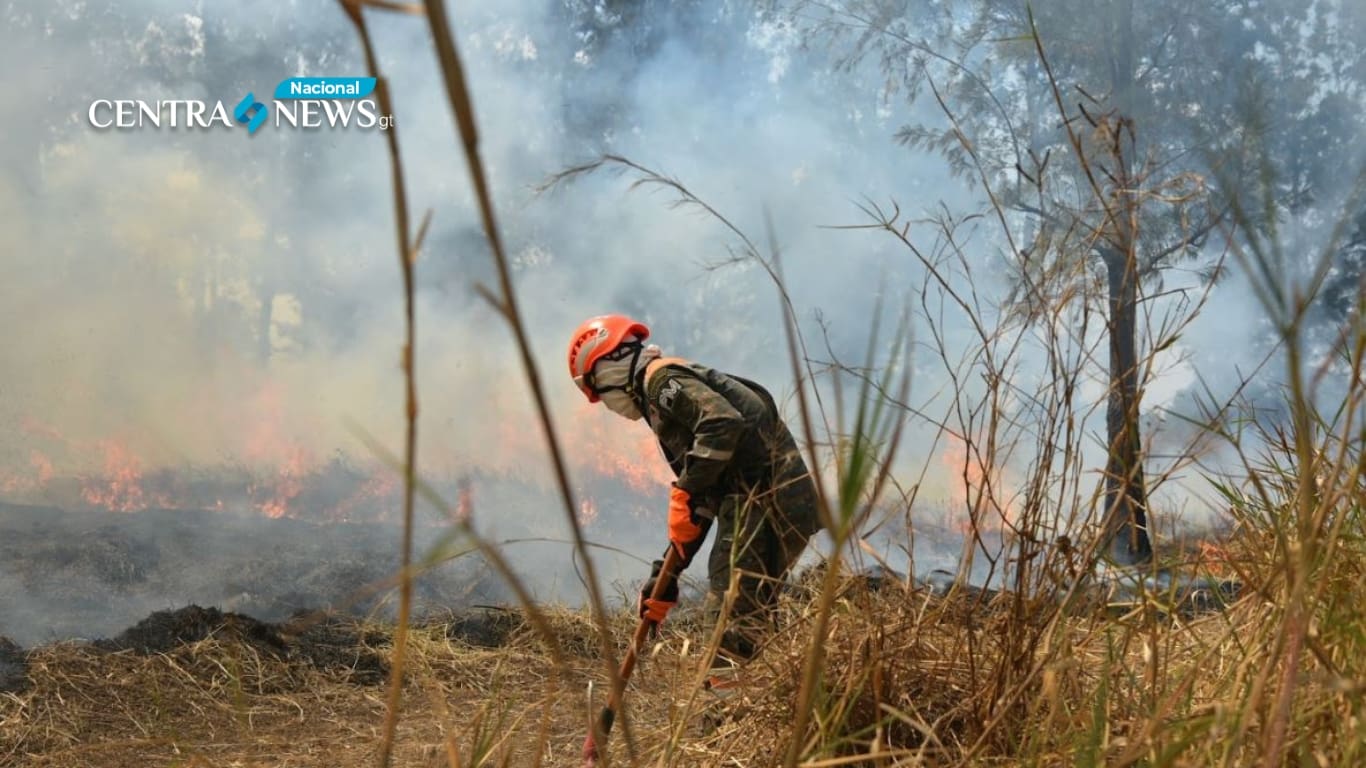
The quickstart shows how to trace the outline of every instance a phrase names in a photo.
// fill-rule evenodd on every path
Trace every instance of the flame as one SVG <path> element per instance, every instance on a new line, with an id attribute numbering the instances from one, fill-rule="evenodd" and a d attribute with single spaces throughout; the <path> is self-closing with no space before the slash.
<path id="1" fill-rule="evenodd" d="M 457 505 L 454 511 L 455 522 L 459 524 L 466 524 L 471 520 L 473 513 L 473 495 L 469 483 L 462 483 L 458 492 Z"/>
<path id="2" fill-rule="evenodd" d="M 81 495 L 87 504 L 117 512 L 133 512 L 145 509 L 149 506 L 148 496 L 142 488 L 142 463 L 124 442 L 115 440 L 105 440 L 98 443 L 104 454 L 102 478 L 89 478 L 83 484 Z"/>
<path id="3" fill-rule="evenodd" d="M 1230 553 L 1224 545 L 1215 542 L 1201 541 L 1198 546 L 1197 561 L 1199 567 L 1214 576 L 1225 576 L 1230 575 L 1235 571 L 1232 567 Z"/>
<path id="4" fill-rule="evenodd" d="M 121 437 L 64 436 L 56 427 L 28 418 L 18 425 L 29 452 L 27 465 L 17 462 L 0 470 L 0 494 L 24 496 L 47 503 L 83 506 L 115 512 L 134 512 L 150 508 L 250 511 L 272 518 L 300 517 L 337 522 L 392 520 L 401 490 L 402 476 L 386 465 L 356 471 L 356 464 L 326 461 L 313 449 L 314 434 L 289 405 L 284 383 L 262 377 L 236 398 L 239 408 L 221 416 L 229 421 L 204 425 L 210 433 L 227 433 L 216 465 L 193 464 L 190 474 L 165 465 L 164 447 Z M 560 420 L 560 434 L 570 472 L 584 483 L 577 489 L 583 499 L 576 514 L 585 526 L 598 520 L 603 490 L 591 480 L 615 482 L 614 497 L 623 489 L 639 495 L 643 503 L 636 509 L 627 501 L 622 510 L 637 516 L 651 515 L 656 500 L 674 478 L 648 425 L 624 421 L 603 407 L 581 402 Z M 549 483 L 544 465 L 545 447 L 536 414 L 522 402 L 510 402 L 516 392 L 498 392 L 488 410 L 502 416 L 493 435 L 482 433 L 476 453 L 466 454 L 454 446 L 436 452 L 446 477 L 493 472 L 512 480 Z M 474 510 L 468 487 L 462 486 L 455 514 L 466 519 Z M 422 468 L 431 479 L 432 458 Z M 174 453 L 168 458 L 195 461 Z"/>
<path id="5" fill-rule="evenodd" d="M 949 482 L 948 491 L 951 503 L 948 513 L 947 527 L 956 528 L 966 534 L 972 531 L 972 518 L 976 517 L 978 531 L 1000 531 L 1012 527 L 1017 515 L 1014 501 L 1005 490 L 1002 467 L 982 466 L 989 458 L 970 451 L 967 443 L 956 435 L 948 434 L 948 443 L 941 457 L 941 462 L 947 471 Z M 956 514 L 954 510 L 962 510 L 962 516 Z"/>
<path id="6" fill-rule="evenodd" d="M 29 466 L 32 472 L 25 474 L 7 474 L 0 477 L 0 491 L 9 494 L 13 494 L 33 491 L 41 488 L 51 481 L 53 474 L 53 464 L 50 458 L 36 449 L 31 449 L 29 455 Z"/>
<path id="7" fill-rule="evenodd" d="M 248 423 L 239 454 L 250 464 L 257 467 L 279 467 L 299 463 L 304 442 L 287 430 L 285 397 L 279 384 L 265 380 L 248 403 Z"/>
<path id="8" fill-rule="evenodd" d="M 288 434 L 285 428 L 287 411 L 284 391 L 280 383 L 272 380 L 263 380 L 248 404 L 248 411 L 251 415 L 241 454 L 253 469 L 274 472 L 273 483 L 264 488 L 254 484 L 247 490 L 254 499 L 263 494 L 265 498 L 254 505 L 260 513 L 271 518 L 292 516 L 291 504 L 303 490 L 305 479 L 318 468 L 317 462 L 301 441 Z"/>
<path id="9" fill-rule="evenodd" d="M 592 524 L 598 517 L 598 511 L 595 503 L 591 497 L 585 496 L 581 499 L 579 513 L 577 517 L 580 525 L 585 528 Z"/>
<path id="10" fill-rule="evenodd" d="M 571 473 L 614 479 L 637 492 L 654 492 L 674 480 L 673 472 L 665 461 L 652 431 L 643 422 L 629 423 L 600 406 L 582 402 L 560 426 L 559 436 Z M 529 458 L 540 459 L 546 455 L 541 428 L 530 411 L 523 409 L 507 411 L 518 415 L 500 421 L 492 445 L 485 445 L 478 455 L 466 457 L 466 462 L 491 471 L 517 476 L 525 472 Z"/>
<path id="11" fill-rule="evenodd" d="M 40 487 L 50 482 L 53 476 L 53 463 L 47 456 L 35 449 L 30 451 L 30 466 L 34 468 L 35 473 L 34 482 Z"/>
<path id="12" fill-rule="evenodd" d="M 674 481 L 674 473 L 664 460 L 654 433 L 645 424 L 629 424 L 600 406 L 584 403 L 575 413 L 571 425 L 572 444 L 583 447 L 577 456 L 579 469 L 600 476 L 614 478 L 633 490 L 640 492 L 652 492 Z"/>
<path id="13" fill-rule="evenodd" d="M 268 518 L 284 518 L 290 511 L 290 503 L 303 491 L 303 480 L 309 473 L 313 463 L 308 454 L 302 447 L 296 445 L 291 448 L 283 465 L 279 468 L 275 484 L 269 490 L 269 498 L 257 504 L 257 509 Z"/>
<path id="14" fill-rule="evenodd" d="M 26 494 L 43 489 L 54 478 L 54 462 L 50 455 L 35 447 L 30 447 L 29 451 L 27 471 L 15 473 L 0 472 L 0 491 L 9 494 Z M 56 430 L 29 417 L 25 417 L 20 421 L 19 432 L 26 437 L 52 444 L 53 447 L 62 447 L 66 442 Z"/>
<path id="15" fill-rule="evenodd" d="M 378 468 L 369 474 L 363 483 L 345 499 L 334 507 L 327 518 L 335 522 L 352 522 L 358 520 L 367 520 L 378 521 L 390 519 L 396 504 L 395 499 L 401 488 L 401 476 L 388 466 Z"/>

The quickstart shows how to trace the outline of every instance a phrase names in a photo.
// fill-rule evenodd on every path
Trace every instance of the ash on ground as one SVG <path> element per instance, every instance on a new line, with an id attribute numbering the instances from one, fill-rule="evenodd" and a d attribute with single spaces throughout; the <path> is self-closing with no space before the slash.
<path id="1" fill-rule="evenodd" d="M 319 669 L 342 673 L 352 682 L 360 684 L 379 684 L 388 673 L 388 666 L 378 648 L 389 643 L 388 635 L 353 618 L 314 612 L 303 612 L 280 624 L 264 622 L 247 615 L 190 605 L 179 609 L 156 612 L 112 638 L 96 640 L 92 645 L 97 649 L 111 652 L 130 651 L 141 654 L 168 653 L 182 646 L 210 639 L 249 646 L 261 654 L 282 660 L 301 661 Z"/>
<path id="2" fill-rule="evenodd" d="M 156 612 L 193 604 L 249 615 L 267 623 L 285 621 L 302 611 L 321 610 L 336 615 L 387 620 L 394 617 L 396 596 L 387 583 L 398 569 L 401 530 L 390 524 L 327 523 L 193 510 L 150 510 L 134 513 L 75 513 L 53 508 L 0 503 L 0 634 L 25 647 L 62 640 L 111 637 Z M 415 608 L 419 615 L 507 599 L 503 587 L 476 558 L 466 557 L 439 566 L 415 579 Z"/>
<path id="3" fill-rule="evenodd" d="M 17 644 L 5 637 L 0 636 L 0 693 L 14 693 L 23 690 L 27 685 L 26 670 L 26 656 L 24 652 Z"/>

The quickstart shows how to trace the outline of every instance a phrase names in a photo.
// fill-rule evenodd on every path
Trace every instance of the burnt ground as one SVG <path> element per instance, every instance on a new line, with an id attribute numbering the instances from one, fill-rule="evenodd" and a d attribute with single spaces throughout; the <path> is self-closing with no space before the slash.
<path id="1" fill-rule="evenodd" d="M 208 640 L 234 643 L 275 659 L 300 662 L 337 674 L 348 681 L 360 684 L 378 684 L 388 672 L 388 665 L 376 648 L 388 642 L 387 633 L 349 617 L 318 613 L 302 613 L 280 624 L 264 622 L 247 615 L 192 605 L 183 608 L 156 612 L 112 638 L 95 640 L 92 645 L 95 649 L 112 652 L 129 651 L 144 655 L 171 652 L 182 646 Z"/>
<path id="2" fill-rule="evenodd" d="M 280 622 L 265 622 L 244 614 L 193 605 L 154 613 L 107 639 L 42 645 L 25 651 L 0 639 L 0 668 L 16 672 L 0 693 L 0 765 L 125 768 L 153 765 L 218 766 L 321 766 L 344 768 L 376 764 L 394 641 L 392 625 L 332 614 L 304 613 Z M 512 764 L 577 765 L 585 717 L 577 707 L 561 707 L 567 694 L 578 700 L 583 681 L 602 674 L 596 653 L 578 654 L 594 646 L 592 623 L 581 614 L 551 608 L 546 617 L 567 655 L 572 694 L 558 683 L 540 642 L 519 610 L 486 606 L 426 618 L 409 632 L 402 719 L 395 740 L 394 765 L 443 765 L 450 748 L 464 754 L 482 744 L 494 743 Z M 629 616 L 621 615 L 613 628 L 614 635 L 629 635 Z M 523 719 L 522 712 L 545 713 Z"/>
<path id="3" fill-rule="evenodd" d="M 7 638 L 0 636 L 0 693 L 10 693 L 19 691 L 26 687 L 26 661 L 25 654 L 19 646 Z"/>
<path id="4" fill-rule="evenodd" d="M 153 613 L 193 604 L 250 616 L 263 622 L 282 622 L 304 611 L 322 610 L 345 617 L 392 618 L 396 595 L 383 584 L 397 571 L 400 532 L 394 525 L 375 523 L 329 523 L 193 510 L 148 510 L 135 513 L 69 512 L 53 508 L 0 503 L 0 635 L 24 647 L 72 639 L 111 638 Z M 415 581 L 415 609 L 419 615 L 504 600 L 504 590 L 476 558 L 466 557 L 441 565 Z M 6 662 L 0 652 L 0 676 Z"/>
<path id="5" fill-rule="evenodd" d="M 303 613 L 281 623 L 264 622 L 247 615 L 192 605 L 177 609 L 157 611 L 113 637 L 96 639 L 92 643 L 62 644 L 75 652 L 108 653 L 129 652 L 136 655 L 173 654 L 187 646 L 206 641 L 231 645 L 279 662 L 305 665 L 331 674 L 332 678 L 360 685 L 376 685 L 388 675 L 388 664 L 381 650 L 390 640 L 388 632 L 351 617 L 319 613 Z M 18 693 L 29 687 L 28 658 L 32 654 L 6 638 L 0 636 L 0 693 Z"/>
<path id="6" fill-rule="evenodd" d="M 359 768 L 377 763 L 394 649 L 391 592 L 380 587 L 397 567 L 397 531 L 392 525 L 278 520 L 216 512 L 153 510 L 130 514 L 84 513 L 0 504 L 0 766 L 142 768 L 147 765 Z M 562 661 L 556 661 L 522 612 L 495 605 L 506 598 L 476 559 L 464 557 L 420 578 L 416 586 L 418 616 L 408 637 L 400 721 L 394 738 L 394 765 L 486 764 L 471 756 L 486 749 L 496 765 L 581 766 L 580 745 L 607 685 L 593 624 L 585 613 L 553 608 L 547 616 Z M 793 592 L 793 620 L 765 653 L 751 690 L 719 721 L 696 689 L 708 636 L 695 596 L 669 622 L 631 682 L 630 719 L 640 742 L 661 750 L 685 728 L 683 765 L 764 764 L 777 747 L 764 737 L 780 733 L 806 641 L 800 589 Z M 879 571 L 855 575 L 839 601 L 844 641 L 830 645 L 854 671 L 874 616 L 878 638 L 892 627 L 916 637 L 923 622 L 925 600 L 895 600 L 872 590 L 903 587 L 904 574 Z M 979 626 L 993 616 L 948 606 L 946 600 L 924 641 L 893 654 L 922 712 L 952 711 L 968 683 L 941 684 L 962 665 L 937 660 L 934 649 L 954 647 L 961 627 Z M 610 631 L 620 651 L 635 625 L 628 608 L 613 612 Z"/>

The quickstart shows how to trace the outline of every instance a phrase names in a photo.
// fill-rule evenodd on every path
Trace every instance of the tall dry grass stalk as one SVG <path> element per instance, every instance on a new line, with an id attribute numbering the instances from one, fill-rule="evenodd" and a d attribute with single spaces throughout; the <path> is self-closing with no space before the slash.
<path id="1" fill-rule="evenodd" d="M 410 237 L 409 207 L 396 125 L 385 132 L 390 165 L 398 257 L 402 279 L 405 332 L 401 353 L 401 366 L 404 378 L 404 452 L 402 464 L 403 478 L 403 527 L 398 625 L 387 697 L 387 712 L 382 732 L 379 763 L 385 768 L 389 765 L 398 718 L 405 667 L 406 649 L 412 602 L 412 579 L 410 568 L 412 562 L 415 484 L 417 473 L 417 458 L 416 329 L 414 293 L 414 266 L 430 217 L 424 219 L 417 242 Z M 340 0 L 343 9 L 355 27 L 361 43 L 368 74 L 376 79 L 376 95 L 381 114 L 393 114 L 388 82 L 379 70 L 373 46 L 360 4 Z"/>
<path id="2" fill-rule="evenodd" d="M 1348 739 L 1343 755 L 1359 757 L 1365 748 L 1355 728 L 1361 717 L 1361 703 L 1334 702 L 1331 718 L 1344 717 L 1352 733 L 1339 733 L 1339 726 L 1313 722 L 1324 701 L 1304 700 L 1314 688 L 1360 689 L 1361 611 L 1342 608 L 1359 600 L 1366 575 L 1362 512 L 1366 491 L 1362 484 L 1363 450 L 1363 354 L 1366 350 L 1366 277 L 1328 355 L 1318 361 L 1312 360 L 1306 335 L 1310 311 L 1345 237 L 1346 218 L 1340 220 L 1304 276 L 1298 254 L 1290 253 L 1278 234 L 1273 185 L 1266 182 L 1261 200 L 1234 199 L 1234 213 L 1241 235 L 1235 253 L 1278 338 L 1285 363 L 1284 405 L 1288 423 L 1251 422 L 1246 433 L 1221 433 L 1238 452 L 1246 471 L 1246 482 L 1223 486 L 1235 518 L 1268 548 L 1269 559 L 1260 558 L 1251 575 L 1274 618 L 1258 635 L 1265 653 L 1234 723 L 1235 742 L 1250 738 L 1253 728 L 1261 728 L 1261 764 L 1268 766 L 1310 756 L 1319 760 L 1325 746 L 1315 743 L 1328 734 Z M 1350 212 L 1366 200 L 1366 176 L 1364 172 L 1346 207 Z M 1256 227 L 1250 206 L 1257 204 L 1269 225 L 1267 230 Z M 1263 180 L 1271 178 L 1270 162 L 1264 157 Z M 1257 455 L 1245 450 L 1247 441 L 1261 447 Z"/>
<path id="3" fill-rule="evenodd" d="M 614 651 L 597 575 L 579 524 L 564 462 L 519 309 L 478 149 L 478 137 L 473 110 L 443 4 L 432 0 L 422 6 L 367 0 L 338 0 L 359 34 L 369 74 L 377 79 L 377 96 L 382 114 L 393 114 L 387 81 L 379 70 L 362 8 L 366 5 L 418 15 L 424 13 L 431 27 L 452 110 L 455 115 L 482 218 L 500 280 L 499 294 L 481 287 L 481 294 L 500 312 L 514 332 L 539 413 L 578 555 L 584 564 L 591 605 L 598 625 L 604 664 L 613 685 L 620 691 L 621 681 L 617 678 Z M 412 560 L 413 501 L 418 489 L 416 454 L 417 416 L 413 266 L 429 220 L 424 220 L 418 242 L 410 240 L 408 205 L 396 127 L 385 132 L 389 151 L 405 310 L 405 336 L 402 361 L 405 384 L 405 447 L 401 465 L 404 477 L 404 529 L 399 579 L 400 593 L 398 629 L 395 635 L 391 678 L 379 755 L 381 767 L 390 763 L 402 689 L 415 569 Z M 476 535 L 466 519 L 456 525 L 456 534 L 469 538 L 514 590 L 558 657 L 558 644 L 527 591 L 499 551 Z M 428 564 L 443 559 L 438 555 L 428 555 Z M 439 507 L 449 510 L 452 506 L 437 498 Z M 449 538 L 436 548 L 443 549 Z M 426 494 L 436 497 L 429 487 Z"/>

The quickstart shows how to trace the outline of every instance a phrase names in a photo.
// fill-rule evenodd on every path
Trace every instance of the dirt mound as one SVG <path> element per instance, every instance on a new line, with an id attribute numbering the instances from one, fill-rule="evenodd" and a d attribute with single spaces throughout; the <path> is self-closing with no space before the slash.
<path id="1" fill-rule="evenodd" d="M 336 615 L 302 614 L 279 627 L 287 641 L 290 657 L 304 660 L 315 667 L 343 675 L 350 682 L 363 685 L 375 685 L 384 681 L 388 674 L 389 667 L 383 656 L 375 647 L 389 643 L 389 635 L 385 632 L 365 626 L 356 620 Z"/>
<path id="2" fill-rule="evenodd" d="M 0 693 L 18 692 L 27 687 L 26 662 L 26 655 L 20 647 L 5 637 L 0 636 Z"/>
<path id="3" fill-rule="evenodd" d="M 511 635 L 526 624 L 521 610 L 492 606 L 476 606 L 468 610 L 447 616 L 440 622 L 444 624 L 446 636 L 450 639 L 460 641 L 472 646 L 487 648 L 498 648 L 506 645 Z"/>
<path id="4" fill-rule="evenodd" d="M 94 641 L 94 646 L 102 650 L 113 651 L 131 650 L 141 654 L 166 653 L 180 646 L 210 639 L 242 642 L 273 655 L 283 655 L 287 648 L 275 627 L 245 615 L 223 612 L 217 609 L 191 605 L 184 608 L 156 612 L 113 638 Z"/>
<path id="5" fill-rule="evenodd" d="M 264 656 L 286 662 L 299 661 L 316 668 L 335 673 L 356 684 L 369 685 L 381 683 L 387 675 L 388 665 L 377 648 L 389 642 L 388 634 L 346 617 L 319 613 L 300 614 L 281 624 L 263 622 L 246 615 L 192 605 L 183 608 L 156 612 L 113 638 L 98 640 L 91 645 L 106 652 L 130 651 L 143 655 L 170 653 L 184 646 L 207 640 L 249 646 Z"/>

